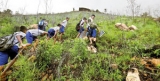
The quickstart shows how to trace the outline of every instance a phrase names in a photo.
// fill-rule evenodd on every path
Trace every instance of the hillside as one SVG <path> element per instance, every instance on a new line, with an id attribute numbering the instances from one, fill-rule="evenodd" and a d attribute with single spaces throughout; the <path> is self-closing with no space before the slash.
<path id="1" fill-rule="evenodd" d="M 1 25 L 0 30 L 0 36 L 6 35 L 11 33 L 16 29 L 12 26 L 19 25 L 17 26 L 23 25 L 28 26 L 37 23 L 40 19 L 40 17 L 49 20 L 49 28 L 54 26 L 60 22 L 65 19 L 66 16 L 70 17 L 70 19 L 67 28 L 63 37 L 65 41 L 62 43 L 58 42 L 53 46 L 53 40 L 45 40 L 45 37 L 41 38 L 36 51 L 32 51 L 29 48 L 22 52 L 22 54 L 15 63 L 10 70 L 10 73 L 8 77 L 9 81 L 41 81 L 39 80 L 46 81 L 125 81 L 127 75 L 127 71 L 132 68 L 137 68 L 139 71 L 141 81 L 159 81 L 160 77 L 159 72 L 160 71 L 159 66 L 151 66 L 151 69 L 146 68 L 146 65 L 143 65 L 142 62 L 143 59 L 149 59 L 153 56 L 157 58 L 160 52 L 158 47 L 160 43 L 160 25 L 158 24 L 150 18 L 145 19 L 141 17 L 135 18 L 133 21 L 130 17 L 109 15 L 101 13 L 91 12 L 72 12 L 68 13 L 64 13 L 51 15 L 25 16 L 15 16 L 6 18 Z M 79 22 L 82 17 L 88 17 L 92 14 L 96 14 L 95 21 L 100 29 L 105 31 L 105 34 L 101 37 L 97 38 L 98 49 L 98 53 L 95 54 L 88 51 L 87 48 L 88 40 L 79 39 L 75 39 L 77 33 L 75 29 L 76 24 Z M 122 31 L 116 28 L 114 24 L 118 22 L 125 23 L 129 25 L 133 25 L 137 26 L 138 30 L 132 31 Z M 155 46 L 156 44 L 157 48 L 151 48 Z M 33 57 L 28 59 L 31 55 Z"/>

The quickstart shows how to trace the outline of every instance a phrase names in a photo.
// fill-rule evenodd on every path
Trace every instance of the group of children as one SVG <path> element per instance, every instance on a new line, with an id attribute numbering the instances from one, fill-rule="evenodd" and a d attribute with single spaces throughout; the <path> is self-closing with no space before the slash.
<path id="1" fill-rule="evenodd" d="M 54 39 L 54 43 L 56 42 L 57 38 L 57 34 L 61 35 L 60 36 L 59 39 L 61 40 L 68 22 L 69 20 L 69 19 L 67 16 L 66 19 L 60 24 L 59 24 L 55 27 L 50 28 L 47 33 L 45 30 L 46 28 L 45 29 L 46 24 L 42 26 L 40 24 L 41 24 L 43 23 L 39 22 L 38 28 L 34 29 L 32 29 L 26 30 L 28 29 L 24 26 L 21 26 L 20 28 L 20 32 L 15 32 L 17 33 L 14 40 L 14 45 L 9 49 L 5 51 L 0 51 L 0 73 L 4 67 L 4 65 L 8 63 L 8 59 L 10 58 L 11 60 L 15 58 L 14 57 L 18 54 L 18 50 L 21 48 L 24 48 L 31 45 L 34 42 L 32 41 L 36 41 L 38 35 L 39 36 L 43 36 L 47 35 L 47 38 L 48 40 L 52 38 Z M 96 32 L 98 28 L 97 27 L 93 22 L 93 21 L 95 17 L 95 15 L 92 15 L 88 20 L 84 17 L 80 22 L 79 27 L 80 25 L 80 30 L 79 28 L 77 38 L 83 33 L 81 32 L 87 31 L 87 35 L 89 40 L 90 40 L 90 44 L 95 43 L 96 41 L 96 36 L 97 32 Z M 28 44 L 23 44 L 22 40 L 25 36 L 26 37 L 27 43 Z M 87 25 L 87 28 L 84 28 L 84 23 L 88 24 Z M 43 21 L 45 21 L 44 18 Z"/>
<path id="2" fill-rule="evenodd" d="M 31 45 L 34 40 L 36 40 L 36 37 L 40 35 L 44 35 L 48 33 L 47 32 L 37 29 L 32 29 L 27 31 L 27 28 L 25 26 L 21 26 L 20 28 L 20 32 L 14 32 L 16 33 L 15 38 L 13 44 L 13 46 L 11 48 L 4 51 L 0 51 L 0 71 L 3 69 L 4 65 L 8 63 L 8 58 L 10 57 L 11 60 L 15 58 L 14 57 L 18 54 L 18 50 L 21 48 L 26 47 Z M 27 43 L 28 44 L 23 44 L 22 40 L 25 36 L 26 37 Z"/>
<path id="3" fill-rule="evenodd" d="M 97 26 L 94 22 L 95 15 L 94 14 L 92 15 L 91 16 L 87 21 L 87 18 L 85 17 L 77 24 L 80 28 L 76 31 L 78 31 L 78 34 L 76 38 L 79 38 L 82 33 L 86 31 L 86 35 L 88 38 L 90 42 L 90 45 L 94 45 L 96 48 L 96 42 L 97 30 L 99 33 L 99 30 Z M 87 25 L 86 29 L 85 27 L 84 29 L 84 23 L 88 24 Z"/>
<path id="4" fill-rule="evenodd" d="M 60 24 L 57 25 L 57 27 L 50 28 L 47 33 L 45 30 L 46 30 L 45 26 L 46 27 L 48 23 L 47 23 L 45 19 L 42 19 L 38 24 L 38 28 L 29 29 L 28 31 L 27 27 L 23 26 L 20 27 L 20 31 L 18 32 L 14 32 L 16 33 L 15 38 L 13 44 L 14 45 L 10 48 L 4 51 L 0 51 L 0 73 L 4 67 L 4 65 L 8 63 L 8 61 L 9 57 L 12 61 L 17 54 L 18 54 L 18 50 L 22 48 L 25 48 L 29 46 L 34 42 L 32 41 L 36 41 L 37 43 L 37 37 L 39 36 L 43 36 L 47 35 L 47 39 L 54 38 L 56 42 L 56 40 L 57 34 L 60 33 L 60 41 L 61 39 L 61 38 L 65 30 L 65 28 L 69 19 L 67 16 L 66 20 L 65 20 Z M 25 38 L 26 38 L 27 42 L 27 44 L 23 44 L 22 39 Z M 36 48 L 34 47 L 33 47 L 34 49 Z"/>

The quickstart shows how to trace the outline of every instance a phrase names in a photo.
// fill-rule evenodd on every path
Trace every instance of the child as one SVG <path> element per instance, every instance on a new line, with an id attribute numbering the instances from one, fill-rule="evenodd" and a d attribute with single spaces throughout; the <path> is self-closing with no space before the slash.
<path id="1" fill-rule="evenodd" d="M 9 49 L 5 51 L 0 51 L 0 71 L 3 69 L 4 65 L 8 63 L 8 58 L 10 57 L 11 60 L 15 59 L 14 58 L 18 53 L 19 47 L 17 46 L 23 46 L 24 44 L 22 42 L 22 38 L 23 38 L 27 35 L 25 34 L 27 30 L 28 29 L 24 26 L 21 26 L 20 28 L 20 32 L 16 32 L 15 38 L 13 43 L 14 45 Z"/>
<path id="2" fill-rule="evenodd" d="M 47 19 L 42 19 L 38 24 L 38 29 L 45 31 L 46 30 L 46 26 L 48 26 L 48 24 L 46 20 Z"/>
<path id="3" fill-rule="evenodd" d="M 43 36 L 48 34 L 48 33 L 42 30 L 38 29 L 31 29 L 27 31 L 26 35 L 26 39 L 28 43 L 28 44 L 25 45 L 25 47 L 30 46 L 33 42 L 34 40 L 36 43 L 34 46 L 34 50 L 37 45 L 38 40 L 36 40 L 37 38 L 37 36 Z"/>
<path id="4" fill-rule="evenodd" d="M 96 44 L 96 39 L 97 31 L 99 32 L 99 30 L 95 24 L 94 23 L 90 23 L 90 25 L 88 29 L 90 29 L 88 31 L 88 35 L 90 42 L 90 44 L 93 44 L 95 48 L 96 46 L 97 48 Z M 96 29 L 97 29 L 97 30 L 96 30 Z"/>
<path id="5" fill-rule="evenodd" d="M 55 43 L 57 38 L 57 34 L 62 26 L 61 24 L 58 24 L 57 27 L 50 28 L 48 31 L 48 39 L 53 38 L 54 38 L 54 43 Z"/>
<path id="6" fill-rule="evenodd" d="M 69 17 L 66 17 L 66 20 L 63 20 L 62 24 L 61 22 L 62 27 L 60 29 L 60 41 L 62 41 L 62 35 L 64 35 L 65 29 L 69 20 Z"/>
<path id="7" fill-rule="evenodd" d="M 78 26 L 79 24 L 80 28 L 78 31 L 78 34 L 76 38 L 80 38 L 79 37 L 82 33 L 84 30 L 84 23 L 87 23 L 87 20 L 85 16 L 79 23 Z"/>
<path id="8" fill-rule="evenodd" d="M 62 27 L 63 25 L 65 29 L 69 20 L 69 17 L 66 17 L 66 20 L 62 20 L 64 21 L 61 23 Z"/>
<path id="9" fill-rule="evenodd" d="M 92 23 L 95 18 L 95 15 L 93 13 L 90 18 L 89 16 L 90 23 L 91 21 Z"/>

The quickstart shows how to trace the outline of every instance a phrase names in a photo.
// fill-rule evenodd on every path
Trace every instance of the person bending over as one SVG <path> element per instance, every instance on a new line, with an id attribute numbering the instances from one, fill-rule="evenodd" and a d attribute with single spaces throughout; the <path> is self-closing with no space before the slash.
<path id="1" fill-rule="evenodd" d="M 25 26 L 21 26 L 20 28 L 20 32 L 15 32 L 16 34 L 15 33 L 15 38 L 13 42 L 13 46 L 11 48 L 4 51 L 0 51 L 0 73 L 1 71 L 4 67 L 4 65 L 8 63 L 8 61 L 9 57 L 12 61 L 18 53 L 19 48 L 24 46 L 24 43 L 23 45 L 22 40 L 26 35 L 27 28 Z"/>
<path id="2" fill-rule="evenodd" d="M 26 35 L 26 39 L 28 44 L 25 45 L 25 47 L 30 46 L 33 42 L 34 40 L 35 42 L 33 49 L 34 48 L 35 49 L 38 43 L 38 41 L 37 37 L 39 36 L 43 36 L 48 34 L 48 33 L 42 30 L 38 29 L 31 29 L 27 31 Z"/>
<path id="3" fill-rule="evenodd" d="M 57 38 L 57 34 L 59 33 L 60 29 L 62 26 L 63 25 L 59 24 L 55 27 L 51 28 L 48 30 L 48 34 L 47 39 L 53 38 L 54 40 L 54 44 L 56 42 Z"/>

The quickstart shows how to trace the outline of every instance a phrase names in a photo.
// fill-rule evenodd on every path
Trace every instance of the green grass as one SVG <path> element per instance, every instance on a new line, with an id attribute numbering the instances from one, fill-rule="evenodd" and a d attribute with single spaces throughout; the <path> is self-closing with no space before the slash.
<path id="1" fill-rule="evenodd" d="M 68 79 L 71 81 L 109 81 L 113 80 L 116 81 L 120 81 L 125 80 L 126 74 L 126 70 L 135 64 L 138 68 L 142 69 L 143 65 L 140 65 L 138 61 L 132 61 L 131 59 L 134 55 L 141 59 L 142 53 L 138 50 L 146 48 L 153 45 L 159 44 L 160 38 L 160 30 L 157 26 L 155 22 L 149 18 L 147 18 L 145 27 L 142 18 L 137 18 L 133 21 L 129 18 L 124 16 L 122 17 L 108 15 L 94 12 L 96 16 L 95 21 L 101 30 L 104 30 L 106 33 L 101 37 L 97 38 L 98 51 L 97 55 L 87 51 L 86 46 L 87 46 L 87 42 L 83 40 L 79 39 L 75 39 L 77 33 L 75 29 L 76 25 L 83 16 L 88 17 L 94 13 L 90 12 L 72 12 L 68 13 L 50 15 L 47 17 L 42 15 L 38 17 L 44 17 L 49 20 L 49 27 L 52 27 L 64 20 L 67 15 L 70 19 L 64 36 L 65 42 L 61 44 L 57 43 L 53 46 L 53 40 L 47 41 L 42 38 L 37 49 L 38 49 L 36 55 L 37 59 L 34 63 L 27 61 L 27 56 L 21 56 L 15 64 L 13 68 L 14 72 L 10 75 L 10 79 L 14 77 L 19 81 L 38 81 L 43 78 L 42 73 L 47 73 L 50 75 L 48 72 L 48 69 L 52 70 L 53 78 L 56 81 L 61 80 L 63 81 Z M 16 17 L 15 16 L 11 18 L 12 23 L 7 23 L 5 21 L 2 25 L 5 27 L 0 29 L 0 36 L 5 35 L 11 33 L 14 25 L 23 25 L 28 26 L 37 22 L 37 18 L 33 16 L 27 16 L 27 22 L 23 20 L 20 16 Z M 128 25 L 134 25 L 138 27 L 138 30 L 134 31 L 130 31 L 126 32 L 115 28 L 114 24 L 118 22 L 128 23 Z M 114 69 L 109 66 L 112 64 L 117 64 L 119 68 Z M 73 68 L 67 65 L 72 65 L 75 67 Z M 159 54 L 159 50 L 156 51 L 156 53 Z M 54 21 L 54 24 L 51 23 Z"/>

